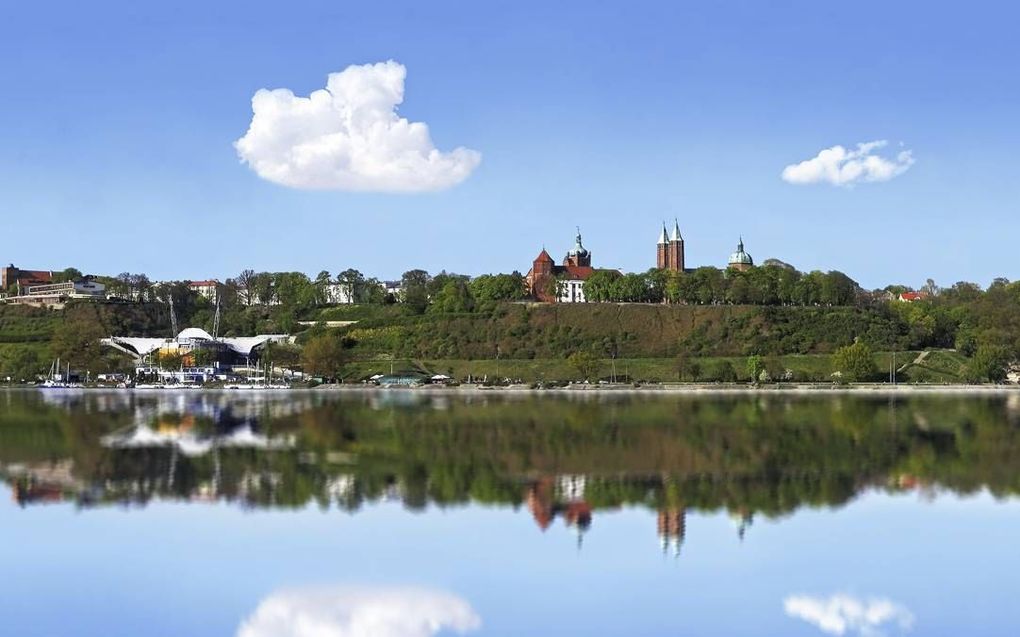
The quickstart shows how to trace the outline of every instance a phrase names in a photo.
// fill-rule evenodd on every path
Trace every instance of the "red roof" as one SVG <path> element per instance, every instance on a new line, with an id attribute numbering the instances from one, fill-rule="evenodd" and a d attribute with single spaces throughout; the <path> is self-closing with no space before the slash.
<path id="1" fill-rule="evenodd" d="M 214 286 L 218 284 L 218 281 L 214 280 L 205 280 L 201 281 L 192 281 L 188 284 L 192 287 L 203 287 Z"/>
<path id="2" fill-rule="evenodd" d="M 535 262 L 555 262 L 552 258 L 544 248 L 535 260 Z"/>
<path id="3" fill-rule="evenodd" d="M 19 270 L 19 278 L 29 278 L 41 280 L 52 280 L 52 273 L 49 271 L 39 271 L 23 270 Z"/>
<path id="4" fill-rule="evenodd" d="M 900 299 L 904 301 L 914 301 L 921 300 L 927 297 L 926 293 L 920 292 L 904 292 L 899 295 Z"/>
<path id="5" fill-rule="evenodd" d="M 568 265 L 562 266 L 565 274 L 569 279 L 580 280 L 585 280 L 591 276 L 595 272 L 594 268 L 587 266 L 577 266 Z"/>

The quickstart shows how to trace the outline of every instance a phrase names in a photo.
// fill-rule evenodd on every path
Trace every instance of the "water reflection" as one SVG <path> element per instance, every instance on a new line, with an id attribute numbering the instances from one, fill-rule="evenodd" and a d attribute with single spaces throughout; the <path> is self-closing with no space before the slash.
<path id="1" fill-rule="evenodd" d="M 823 632 L 834 635 L 858 635 L 862 637 L 874 637 L 884 635 L 887 629 L 896 629 L 900 632 L 911 631 L 915 620 L 913 613 L 904 606 L 886 598 L 861 598 L 845 594 L 836 594 L 826 597 L 803 595 L 790 595 L 783 601 L 783 609 L 788 616 L 802 620 L 816 627 Z"/>
<path id="2" fill-rule="evenodd" d="M 7 573 L 5 628 L 12 634 L 280 635 L 311 634 L 430 635 L 472 630 L 498 636 L 564 632 L 598 635 L 722 634 L 733 635 L 896 635 L 917 624 L 951 634 L 1007 634 L 1020 620 L 1009 583 L 1015 571 L 1016 502 L 1001 502 L 1020 491 L 1020 408 L 1015 396 L 886 398 L 840 396 L 535 398 L 523 395 L 435 396 L 420 392 L 278 394 L 0 391 L 0 476 L 21 508 L 0 499 L 5 532 L 0 561 Z M 332 587 L 337 581 L 371 583 L 379 588 Z"/>
<path id="3" fill-rule="evenodd" d="M 984 488 L 1001 497 L 1020 490 L 1020 419 L 1016 397 L 785 397 L 781 396 L 709 398 L 622 396 L 558 399 L 495 395 L 452 397 L 405 391 L 346 394 L 320 392 L 244 395 L 226 392 L 5 392 L 0 417 L 0 473 L 21 506 L 68 501 L 85 508 L 117 503 L 141 507 L 154 500 L 229 502 L 249 508 L 317 506 L 354 512 L 365 502 L 398 500 L 411 510 L 476 502 L 527 508 L 541 532 L 560 522 L 582 543 L 601 512 L 635 504 L 657 512 L 657 533 L 663 552 L 678 556 L 684 544 L 688 511 L 727 511 L 741 540 L 757 516 L 776 517 L 806 506 L 841 506 L 865 490 L 970 493 Z"/>
<path id="4" fill-rule="evenodd" d="M 448 630 L 463 634 L 481 627 L 481 618 L 466 600 L 449 593 L 428 589 L 410 588 L 338 587 L 334 588 L 309 588 L 276 592 L 260 602 L 256 610 L 240 626 L 236 637 L 303 637 L 315 635 L 353 637 L 429 637 Z"/>

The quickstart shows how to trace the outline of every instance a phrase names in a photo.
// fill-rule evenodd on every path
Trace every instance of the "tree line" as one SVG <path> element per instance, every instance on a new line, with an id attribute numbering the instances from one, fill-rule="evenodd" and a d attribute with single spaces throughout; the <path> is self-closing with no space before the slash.
<path id="1" fill-rule="evenodd" d="M 788 265 L 775 262 L 745 271 L 725 270 L 709 266 L 682 273 L 651 269 L 643 273 L 623 273 L 613 270 L 597 270 L 584 284 L 585 299 L 592 302 L 660 302 L 694 304 L 771 305 L 808 305 L 827 306 L 852 305 L 858 301 L 862 293 L 860 286 L 852 279 L 840 271 L 803 273 Z"/>

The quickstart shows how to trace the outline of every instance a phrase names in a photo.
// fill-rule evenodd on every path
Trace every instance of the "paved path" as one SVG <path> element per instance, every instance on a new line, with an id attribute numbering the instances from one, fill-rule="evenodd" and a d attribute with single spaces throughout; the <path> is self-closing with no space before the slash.
<path id="1" fill-rule="evenodd" d="M 901 366 L 897 371 L 897 373 L 903 373 L 906 369 L 912 365 L 920 365 L 927 357 L 930 353 L 930 350 L 926 350 L 919 353 L 917 357 L 912 361 Z"/>

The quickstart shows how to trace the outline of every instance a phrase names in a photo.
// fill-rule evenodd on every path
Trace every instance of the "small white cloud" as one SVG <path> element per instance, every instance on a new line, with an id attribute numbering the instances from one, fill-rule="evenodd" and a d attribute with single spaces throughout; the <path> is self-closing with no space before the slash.
<path id="1" fill-rule="evenodd" d="M 240 626 L 236 637 L 431 637 L 445 628 L 462 634 L 480 627 L 481 620 L 466 600 L 445 592 L 410 588 L 377 588 L 352 587 L 348 588 L 304 589 L 276 592 L 263 600 L 252 614 Z"/>
<path id="2" fill-rule="evenodd" d="M 844 594 L 835 594 L 826 598 L 804 595 L 791 595 L 784 600 L 784 611 L 789 616 L 803 620 L 832 635 L 858 635 L 862 637 L 879 637 L 885 634 L 882 629 L 893 626 L 901 631 L 909 631 L 914 625 L 914 615 L 905 607 L 885 598 L 873 598 L 865 600 Z"/>
<path id="3" fill-rule="evenodd" d="M 350 67 L 329 75 L 326 88 L 314 91 L 307 97 L 297 96 L 288 89 L 259 89 L 252 99 L 253 116 L 248 131 L 234 145 L 240 158 L 263 179 L 293 188 L 396 192 L 434 191 L 451 187 L 466 179 L 479 164 L 482 155 L 461 146 L 445 154 L 434 147 L 426 123 L 410 121 L 397 115 L 397 106 L 403 101 L 406 68 L 396 61 Z"/>
<path id="4" fill-rule="evenodd" d="M 873 152 L 888 145 L 885 139 L 858 144 L 855 150 L 849 150 L 839 145 L 822 150 L 814 157 L 796 164 L 787 165 L 782 172 L 782 179 L 793 184 L 808 184 L 824 182 L 839 186 L 849 186 L 861 181 L 868 182 L 882 182 L 887 181 L 907 171 L 915 162 L 910 150 L 902 150 L 891 158 L 882 157 Z"/>

